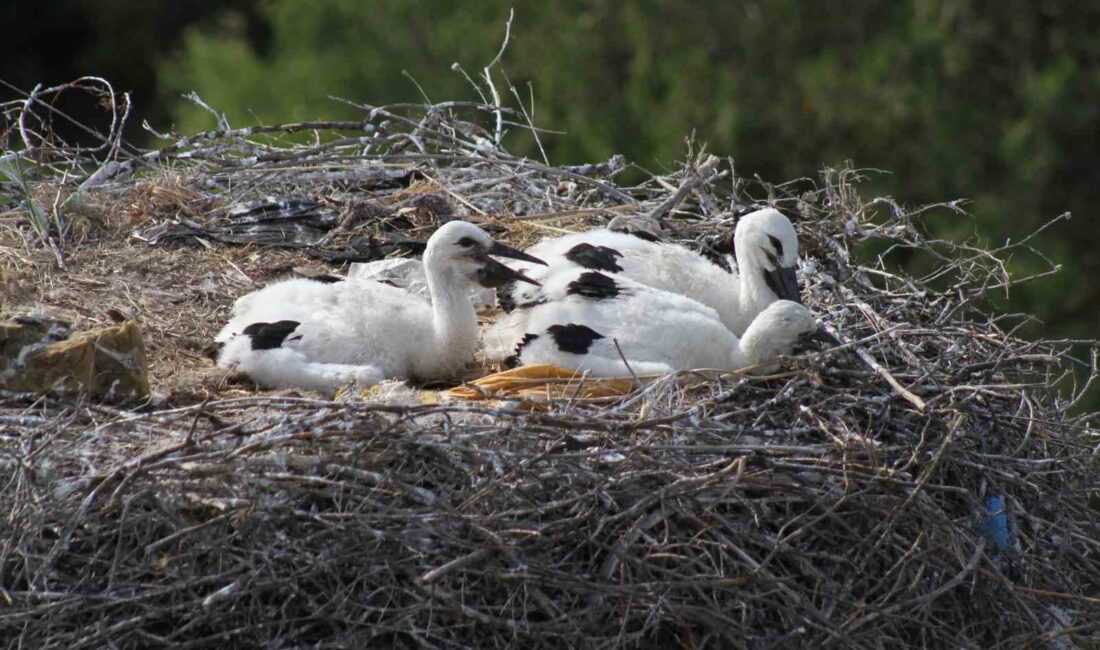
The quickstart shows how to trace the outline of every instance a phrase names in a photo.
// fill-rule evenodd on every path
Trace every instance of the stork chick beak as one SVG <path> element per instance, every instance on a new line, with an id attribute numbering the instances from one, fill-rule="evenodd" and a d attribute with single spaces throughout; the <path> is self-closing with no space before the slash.
<path id="1" fill-rule="evenodd" d="M 487 288 L 497 288 L 511 281 L 520 280 L 538 286 L 542 285 L 520 272 L 490 258 L 486 257 L 482 261 L 482 265 L 477 271 L 477 279 L 480 285 Z"/>
<path id="2" fill-rule="evenodd" d="M 492 246 L 487 251 L 488 255 L 504 257 L 521 260 L 547 266 L 549 265 L 542 260 L 499 242 L 494 241 Z"/>
<path id="3" fill-rule="evenodd" d="M 833 346 L 839 346 L 843 343 L 830 333 L 823 327 L 819 326 L 816 331 L 806 334 L 805 338 L 811 341 L 818 341 Z"/>
<path id="4" fill-rule="evenodd" d="M 774 270 L 770 271 L 764 271 L 764 278 L 766 283 L 779 298 L 783 300 L 790 300 L 802 304 L 795 267 L 778 267 Z"/>
<path id="5" fill-rule="evenodd" d="M 513 269 L 493 259 L 489 256 L 501 256 L 547 266 L 549 265 L 542 260 L 499 242 L 495 241 L 487 250 L 475 252 L 474 258 L 483 264 L 477 271 L 477 278 L 479 283 L 486 288 L 497 288 L 511 281 L 521 281 L 540 286 L 541 284 L 525 275 L 521 272 Z"/>

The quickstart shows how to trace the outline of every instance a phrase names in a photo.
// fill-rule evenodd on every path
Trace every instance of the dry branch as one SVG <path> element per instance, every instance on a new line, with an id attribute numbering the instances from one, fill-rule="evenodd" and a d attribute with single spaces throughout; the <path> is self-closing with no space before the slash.
<path id="1" fill-rule="evenodd" d="M 722 162 L 697 156 L 676 173 L 625 187 L 612 178 L 623 162 L 559 169 L 511 155 L 498 143 L 508 108 L 467 102 L 365 108 L 362 122 L 288 124 L 178 137 L 164 149 L 125 156 L 115 119 L 103 141 L 115 167 L 79 149 L 55 146 L 28 125 L 37 100 L 4 106 L 17 155 L 38 157 L 37 185 L 81 199 L 63 274 L 35 246 L 18 205 L 5 207 L 1 269 L 14 280 L 5 310 L 47 304 L 85 325 L 122 314 L 143 321 L 159 401 L 141 410 L 0 392 L 0 637 L 13 647 L 303 646 L 334 647 L 1028 647 L 1095 636 L 1100 612 L 1100 530 L 1096 500 L 1096 419 L 1066 412 L 1076 396 L 1055 389 L 1070 373 L 1069 343 L 1021 340 L 977 307 L 986 291 L 1012 284 L 1002 260 L 1017 248 L 988 251 L 924 236 L 919 215 L 885 199 L 862 203 L 853 170 L 827 170 L 820 178 L 774 186 L 738 178 Z M 601 224 L 618 214 L 660 215 L 685 245 L 712 249 L 746 205 L 774 204 L 793 217 L 805 252 L 801 278 L 808 302 L 847 345 L 794 360 L 774 376 L 687 372 L 650 383 L 625 399 L 560 401 L 539 410 L 453 403 L 420 406 L 261 392 L 226 382 L 199 353 L 235 296 L 301 266 L 393 254 L 455 215 L 477 220 L 514 244 Z M 921 252 L 936 264 L 925 278 L 913 278 L 881 261 L 902 249 Z M 884 244 L 884 256 L 861 263 L 860 244 L 870 239 Z M 219 234 L 252 239 L 249 246 L 220 243 Z M 148 244 L 154 231 L 183 233 Z"/>

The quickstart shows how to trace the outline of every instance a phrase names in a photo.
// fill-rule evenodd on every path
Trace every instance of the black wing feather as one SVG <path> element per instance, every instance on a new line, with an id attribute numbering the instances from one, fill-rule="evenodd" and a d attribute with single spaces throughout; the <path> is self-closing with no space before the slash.
<path id="1" fill-rule="evenodd" d="M 299 326 L 301 322 L 289 320 L 283 320 L 273 323 L 258 322 L 245 327 L 242 334 L 251 337 L 251 350 L 265 350 L 279 348 Z"/>

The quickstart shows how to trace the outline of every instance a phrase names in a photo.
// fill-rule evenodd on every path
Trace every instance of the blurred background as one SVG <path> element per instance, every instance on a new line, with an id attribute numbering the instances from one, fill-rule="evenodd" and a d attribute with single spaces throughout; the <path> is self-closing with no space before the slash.
<path id="1" fill-rule="evenodd" d="M 563 133 L 542 140 L 553 164 L 596 162 L 617 153 L 652 171 L 666 170 L 685 153 L 684 138 L 692 133 L 714 153 L 734 158 L 738 173 L 780 183 L 846 163 L 878 170 L 863 187 L 865 197 L 888 193 L 908 205 L 964 198 L 971 218 L 945 212 L 929 217 L 930 227 L 948 237 L 978 237 L 988 245 L 1019 239 L 1065 211 L 1074 213 L 1034 241 L 1063 271 L 1017 287 L 1000 309 L 1036 314 L 1041 321 L 1023 331 L 1050 337 L 1080 338 L 1100 336 L 1100 224 L 1094 214 L 1100 188 L 1100 3 L 1047 0 L 911 0 L 903 2 L 797 1 L 570 0 L 544 3 L 435 0 L 54 0 L 45 4 L 7 0 L 1 5 L 3 80 L 21 90 L 91 74 L 105 77 L 136 100 L 129 139 L 142 147 L 165 145 L 140 128 L 143 119 L 159 131 L 192 132 L 216 127 L 212 115 L 180 97 L 192 89 L 237 126 L 314 119 L 355 119 L 358 111 L 329 97 L 371 104 L 478 98 L 456 63 L 474 77 L 498 52 L 511 6 L 516 10 L 502 69 L 533 110 L 536 125 Z M 102 119 L 102 107 L 77 105 L 65 108 L 87 123 Z M 1049 268 L 1037 258 L 1012 260 L 1018 276 Z M 0 99 L 17 98 L 16 89 L 4 87 Z M 512 152 L 538 156 L 532 142 L 527 150 Z"/>

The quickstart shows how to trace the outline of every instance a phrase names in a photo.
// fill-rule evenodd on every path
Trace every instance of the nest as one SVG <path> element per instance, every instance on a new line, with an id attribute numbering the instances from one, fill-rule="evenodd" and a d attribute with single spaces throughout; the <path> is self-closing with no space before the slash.
<path id="1" fill-rule="evenodd" d="M 1092 416 L 1070 414 L 1085 389 L 1058 389 L 1074 380 L 1067 342 L 1025 341 L 1013 335 L 1013 321 L 981 311 L 982 299 L 1013 284 L 1002 262 L 1020 248 L 985 249 L 926 236 L 919 211 L 859 196 L 857 171 L 827 169 L 820 177 L 778 185 L 737 177 L 731 163 L 691 150 L 681 167 L 663 176 L 645 174 L 621 161 L 560 168 L 509 155 L 500 142 L 505 131 L 541 134 L 506 107 L 458 102 L 424 106 L 364 107 L 362 122 L 297 124 L 217 131 L 186 137 L 163 149 L 126 155 L 111 131 L 107 163 L 90 168 L 87 154 L 35 139 L 29 103 L 7 107 L 27 148 L 14 153 L 37 160 L 30 194 L 3 214 L 5 311 L 45 310 L 81 325 L 135 317 L 145 330 L 155 401 L 136 408 L 6 392 L 0 395 L 0 638 L 22 647 L 582 647 L 1093 647 L 1100 632 L 1100 510 L 1096 501 L 1097 434 Z M 845 345 L 791 359 L 772 375 L 685 371 L 647 383 L 626 396 L 589 397 L 568 390 L 533 410 L 520 404 L 453 401 L 421 405 L 410 390 L 333 401 L 294 391 L 264 392 L 225 379 L 200 352 L 236 295 L 296 269 L 335 271 L 342 265 L 415 249 L 439 222 L 458 216 L 478 222 L 514 245 L 635 215 L 658 219 L 667 238 L 721 253 L 738 215 L 754 204 L 775 206 L 793 218 L 803 246 L 801 278 L 806 301 Z M 54 225 L 32 232 L 28 207 L 34 201 Z M 920 278 L 895 269 L 897 255 L 908 256 Z M 312 134 L 308 144 L 287 142 L 294 133 Z"/>

